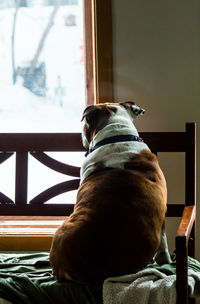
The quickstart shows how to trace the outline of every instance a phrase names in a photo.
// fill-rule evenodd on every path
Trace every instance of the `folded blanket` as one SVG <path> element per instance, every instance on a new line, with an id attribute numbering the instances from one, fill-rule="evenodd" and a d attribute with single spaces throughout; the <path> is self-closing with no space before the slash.
<path id="1" fill-rule="evenodd" d="M 134 274 L 127 275 L 113 278 L 109 278 L 104 281 L 103 288 L 103 303 L 106 304 L 158 304 L 162 303 L 163 304 L 176 304 L 176 286 L 175 263 L 175 257 L 173 254 L 172 258 L 174 262 L 170 265 L 165 265 L 159 266 L 155 264 L 148 265 L 148 267 Z M 188 273 L 189 277 L 188 279 L 189 289 L 189 293 L 191 297 L 196 297 L 200 296 L 200 263 L 190 257 L 188 261 L 189 266 Z"/>
<path id="2" fill-rule="evenodd" d="M 134 274 L 118 277 L 106 279 L 103 286 L 103 296 L 104 304 L 155 304 L 163 304 L 167 303 L 176 304 L 175 275 L 168 276 L 155 269 L 151 268 L 147 268 Z"/>

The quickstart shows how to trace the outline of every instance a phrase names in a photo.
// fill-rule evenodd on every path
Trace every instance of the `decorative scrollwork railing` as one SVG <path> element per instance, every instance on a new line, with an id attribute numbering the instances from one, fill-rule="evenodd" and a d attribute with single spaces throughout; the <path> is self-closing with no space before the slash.
<path id="1" fill-rule="evenodd" d="M 14 204 L 14 201 L 9 198 L 9 197 L 4 194 L 5 193 L 0 192 L 0 203 L 3 204 Z"/>
<path id="2" fill-rule="evenodd" d="M 16 134 L 0 134 L 0 164 L 4 162 L 9 158 L 15 154 L 16 155 L 15 178 L 15 199 L 13 200 L 0 191 L 0 215 L 7 215 L 67 215 L 71 213 L 73 209 L 73 204 L 62 203 L 64 204 L 54 203 L 48 204 L 47 202 L 51 199 L 63 193 L 75 190 L 78 188 L 80 181 L 80 168 L 72 165 L 61 162 L 46 154 L 46 152 L 83 152 L 84 150 L 81 141 L 81 135 L 77 133 L 70 133 L 24 134 Z M 51 187 L 38 194 L 28 202 L 27 198 L 28 188 L 32 186 L 28 184 L 28 161 L 31 156 L 47 167 L 55 171 L 68 176 L 75 177 L 75 179 L 67 180 Z"/>
<path id="3" fill-rule="evenodd" d="M 47 155 L 46 152 L 85 152 L 81 142 L 81 134 L 77 133 L 26 133 L 22 134 L 10 133 L 2 133 L 0 136 L 0 165 L 14 154 L 16 155 L 15 178 L 15 196 L 14 200 L 10 199 L 5 193 L 0 192 L 0 215 L 35 215 L 39 216 L 68 215 L 73 211 L 73 204 L 45 203 L 53 197 L 65 192 L 71 191 L 78 188 L 80 180 L 79 178 L 80 168 L 60 162 Z M 194 189 L 195 179 L 195 141 L 196 127 L 194 123 L 187 123 L 185 132 L 141 132 L 140 135 L 153 152 L 185 152 L 186 166 L 186 184 L 185 195 L 187 205 L 195 201 L 195 193 Z M 53 186 L 40 193 L 28 202 L 27 198 L 28 186 L 28 160 L 31 155 L 47 167 L 53 170 L 66 175 L 73 176 L 73 180 L 68 180 Z M 168 210 L 167 212 L 169 216 L 180 216 L 185 204 L 176 204 L 174 205 L 168 205 Z M 192 158 L 191 162 L 187 161 Z"/>
<path id="4" fill-rule="evenodd" d="M 75 180 L 71 180 L 60 183 L 53 186 L 42 192 L 31 200 L 29 203 L 29 204 L 36 205 L 44 204 L 45 202 L 58 195 L 69 191 L 75 190 L 78 188 L 80 181 L 80 179 L 73 179 Z"/>
<path id="5" fill-rule="evenodd" d="M 14 153 L 4 152 L 0 152 L 0 165 L 2 163 L 12 156 Z"/>
<path id="6" fill-rule="evenodd" d="M 68 165 L 54 159 L 46 154 L 42 152 L 30 152 L 31 155 L 36 159 L 46 166 L 60 173 L 76 177 L 80 177 L 80 168 L 75 166 Z"/>

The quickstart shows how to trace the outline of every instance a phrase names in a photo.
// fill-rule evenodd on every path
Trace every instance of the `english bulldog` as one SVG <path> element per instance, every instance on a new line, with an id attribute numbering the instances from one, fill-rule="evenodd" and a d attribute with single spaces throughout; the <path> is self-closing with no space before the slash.
<path id="1" fill-rule="evenodd" d="M 83 114 L 84 125 L 82 135 L 82 142 L 87 151 L 87 155 L 81 169 L 81 180 L 73 213 L 68 217 L 57 231 L 54 236 L 50 252 L 50 262 L 55 276 L 59 279 L 68 279 L 78 281 L 103 280 L 108 277 L 133 273 L 143 268 L 154 258 L 159 263 L 170 262 L 164 227 L 166 209 L 167 193 L 166 182 L 155 155 L 151 152 L 148 146 L 140 137 L 134 124 L 135 118 L 139 115 L 144 114 L 144 110 L 131 101 L 121 103 L 110 103 L 88 106 Z"/>

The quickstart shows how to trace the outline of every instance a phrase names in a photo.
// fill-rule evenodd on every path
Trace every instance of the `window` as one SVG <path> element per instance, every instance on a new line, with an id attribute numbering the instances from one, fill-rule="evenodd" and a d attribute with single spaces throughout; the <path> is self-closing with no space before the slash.
<path id="1" fill-rule="evenodd" d="M 99 1 L 90 0 L 5 0 L 0 6 L 0 64 L 1 68 L 0 79 L 0 132 L 80 132 L 80 120 L 81 114 L 86 103 L 100 102 L 112 99 L 112 37 L 108 29 L 111 25 L 111 9 L 110 0 L 102 5 Z"/>
<path id="2" fill-rule="evenodd" d="M 4 5 L 0 10 L 0 43 L 1 47 L 0 58 L 1 73 L 0 74 L 0 110 L 1 132 L 78 132 L 80 129 L 80 119 L 82 111 L 85 105 L 85 87 L 83 37 L 83 1 L 49 1 L 45 0 L 31 1 L 18 1 L 5 1 Z"/>
<path id="3" fill-rule="evenodd" d="M 112 100 L 112 58 L 111 1 L 90 0 L 64 1 L 55 0 L 51 1 L 47 0 L 27 1 L 18 0 L 14 1 L 7 0 L 0 7 L 0 40 L 3 46 L 0 50 L 0 64 L 2 68 L 0 75 L 0 132 L 81 132 L 80 119 L 84 105 Z M 28 185 L 28 201 L 47 187 L 66 179 L 65 175 L 52 180 L 45 171 L 36 170 L 38 163 L 30 156 L 28 169 L 28 177 L 30 188 Z M 15 161 L 14 154 L 0 166 L 0 174 L 2 182 L 0 191 L 4 193 L 14 201 L 15 195 L 14 191 L 15 177 L 14 173 Z M 80 166 L 84 155 L 74 157 L 74 152 L 70 159 L 59 155 L 50 155 L 64 162 L 67 158 L 69 164 Z M 41 179 L 44 183 L 41 188 Z"/>

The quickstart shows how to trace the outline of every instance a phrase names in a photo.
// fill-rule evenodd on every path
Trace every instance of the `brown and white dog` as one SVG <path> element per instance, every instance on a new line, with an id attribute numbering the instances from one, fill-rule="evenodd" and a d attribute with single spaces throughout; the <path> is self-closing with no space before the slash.
<path id="1" fill-rule="evenodd" d="M 58 278 L 85 281 L 133 273 L 146 266 L 154 257 L 160 245 L 160 250 L 157 254 L 156 261 L 160 263 L 165 262 L 170 262 L 165 235 L 163 228 L 166 210 L 167 190 L 164 176 L 160 168 L 156 157 L 139 136 L 133 121 L 139 114 L 143 114 L 144 110 L 139 107 L 133 102 L 126 102 L 122 103 L 102 104 L 87 107 L 83 114 L 84 126 L 82 136 L 83 145 L 87 149 L 88 154 L 81 168 L 81 183 L 78 191 L 77 200 L 74 211 L 57 231 L 53 239 L 50 255 L 50 262 L 52 266 L 54 275 Z"/>

